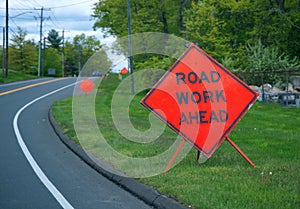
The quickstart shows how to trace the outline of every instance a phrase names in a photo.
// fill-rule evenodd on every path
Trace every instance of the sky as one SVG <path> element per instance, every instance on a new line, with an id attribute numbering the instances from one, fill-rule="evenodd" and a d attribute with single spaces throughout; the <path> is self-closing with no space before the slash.
<path id="1" fill-rule="evenodd" d="M 112 37 L 104 37 L 100 29 L 94 31 L 92 27 L 95 21 L 91 16 L 93 12 L 94 4 L 100 0 L 63 0 L 59 1 L 55 0 L 9 0 L 9 38 L 11 39 L 13 34 L 16 34 L 18 26 L 26 30 L 27 34 L 26 39 L 34 39 L 37 44 L 40 38 L 40 30 L 41 10 L 42 6 L 44 8 L 43 15 L 44 19 L 43 24 L 43 37 L 45 37 L 51 29 L 55 29 L 62 37 L 62 31 L 64 31 L 65 42 L 66 40 L 72 41 L 75 36 L 83 33 L 88 36 L 94 35 L 98 39 L 100 40 L 102 44 L 108 44 L 116 40 Z M 0 10 L 0 26 L 5 27 L 5 7 L 6 9 L 5 1 L 3 1 Z M 111 58 L 115 60 L 124 60 L 124 55 L 123 57 Z M 0 41 L 4 37 L 0 30 Z M 123 67 L 123 65 L 127 65 L 126 60 L 118 69 Z M 113 64 L 117 65 L 119 61 Z"/>
<path id="2" fill-rule="evenodd" d="M 54 29 L 58 31 L 61 36 L 64 29 L 66 39 L 72 39 L 76 35 L 83 33 L 87 35 L 94 35 L 98 38 L 102 38 L 101 30 L 93 31 L 92 27 L 95 21 L 91 17 L 93 5 L 99 0 L 63 0 L 59 1 L 49 0 L 14 0 L 9 2 L 9 26 L 10 28 L 9 33 L 11 35 L 17 32 L 17 27 L 19 26 L 26 30 L 28 34 L 26 38 L 30 39 L 39 40 L 40 27 L 41 9 L 43 6 L 44 10 L 43 15 L 44 19 L 43 24 L 43 36 L 47 36 L 48 30 Z M 1 26 L 5 26 L 5 2 L 4 0 L 1 9 Z"/>

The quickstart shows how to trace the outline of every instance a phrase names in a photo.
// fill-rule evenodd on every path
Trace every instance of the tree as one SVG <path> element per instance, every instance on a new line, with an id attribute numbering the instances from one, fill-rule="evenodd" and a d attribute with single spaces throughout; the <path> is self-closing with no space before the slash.
<path id="1" fill-rule="evenodd" d="M 75 53 L 74 45 L 69 41 L 66 41 L 65 44 L 64 53 L 65 51 L 65 72 L 67 75 L 71 75 L 78 74 L 78 70 L 77 59 Z"/>
<path id="2" fill-rule="evenodd" d="M 93 75 L 93 72 L 98 72 L 103 75 L 109 72 L 112 62 L 109 60 L 105 51 L 101 49 L 93 54 L 87 61 L 84 66 L 82 71 L 81 72 L 81 76 L 89 76 Z"/>
<path id="3" fill-rule="evenodd" d="M 82 33 L 81 35 L 76 35 L 73 39 L 74 49 L 74 53 L 75 53 L 78 60 L 78 64 L 79 63 L 81 69 L 83 65 L 84 65 L 91 56 L 101 48 L 101 45 L 99 40 L 97 40 L 95 36 L 86 36 L 86 35 Z"/>
<path id="4" fill-rule="evenodd" d="M 235 59 L 241 56 L 241 51 L 243 51 L 245 44 L 249 39 L 249 33 L 253 30 L 254 21 L 250 14 L 255 14 L 256 10 L 254 4 L 249 0 L 240 1 L 232 0 L 225 1 L 211 0 L 206 0 L 195 3 L 192 3 L 192 7 L 187 10 L 186 21 L 186 28 L 185 33 L 190 40 L 197 43 L 206 51 L 214 57 L 219 60 L 228 56 L 232 57 Z"/>
<path id="5" fill-rule="evenodd" d="M 131 0 L 131 32 L 134 34 L 145 32 L 158 32 L 169 33 L 179 35 L 181 34 L 181 29 L 185 29 L 184 18 L 186 9 L 184 8 L 190 5 L 192 0 L 182 0 L 178 1 L 170 0 L 154 0 L 150 1 L 146 0 Z M 119 0 L 103 0 L 95 4 L 92 16 L 95 18 L 94 29 L 100 28 L 105 30 L 107 33 L 115 35 L 120 39 L 121 39 L 128 34 L 127 26 L 128 22 L 127 15 L 127 1 Z M 140 39 L 135 41 L 135 46 L 139 45 L 142 46 L 150 46 L 150 43 L 155 44 L 154 40 L 151 39 L 151 35 L 140 34 Z M 142 63 L 153 56 L 159 56 L 157 55 L 150 55 L 146 53 L 148 51 L 146 47 L 144 48 L 145 54 L 134 55 L 134 63 L 140 62 Z M 124 54 L 127 54 L 128 50 L 128 42 L 122 43 L 120 47 Z"/>
<path id="6" fill-rule="evenodd" d="M 78 74 L 79 72 L 91 57 L 96 53 L 100 51 L 101 51 L 101 46 L 102 48 L 100 41 L 94 36 L 87 36 L 84 34 L 79 34 L 81 35 L 77 35 L 73 38 L 72 42 L 68 41 L 66 41 L 65 46 L 65 63 L 66 69 L 65 69 L 67 73 L 72 75 L 74 74 Z"/>
<path id="7" fill-rule="evenodd" d="M 262 80 L 267 83 L 275 84 L 276 82 L 281 81 L 285 78 L 285 73 L 276 73 L 277 70 L 283 70 L 300 69 L 300 62 L 295 56 L 292 60 L 286 53 L 280 53 L 278 47 L 266 47 L 263 45 L 261 39 L 252 44 L 248 44 L 246 48 L 248 54 L 247 57 L 247 63 L 246 72 L 252 73 L 246 78 L 248 83 L 259 85 L 262 83 L 259 79 L 255 79 L 252 75 L 260 75 Z"/>
<path id="8" fill-rule="evenodd" d="M 49 31 L 48 34 L 47 40 L 50 45 L 50 47 L 54 48 L 55 49 L 59 50 L 59 49 L 62 44 L 62 37 L 60 36 L 59 35 L 57 31 L 53 29 Z"/>
<path id="9" fill-rule="evenodd" d="M 45 56 L 44 61 L 45 59 L 44 67 L 44 71 L 45 69 L 44 75 L 47 75 L 48 71 L 48 69 L 52 68 L 56 70 L 56 76 L 61 76 L 62 74 L 62 68 L 61 70 L 62 65 L 61 58 L 62 58 L 60 53 L 54 48 L 50 47 L 46 49 L 45 50 Z"/>
<path id="10" fill-rule="evenodd" d="M 200 47 L 204 48 L 204 50 L 211 54 L 218 60 L 231 58 L 235 68 L 245 68 L 246 59 L 247 52 L 246 47 L 248 43 L 252 43 L 261 40 L 263 46 L 278 48 L 280 53 L 284 52 L 291 57 L 297 56 L 299 58 L 299 52 L 300 24 L 299 2 L 295 0 L 286 1 L 282 0 L 242 0 L 238 1 L 234 0 L 221 1 L 215 0 L 203 0 L 193 2 L 191 7 L 187 9 L 186 18 L 186 28 L 185 33 L 188 39 L 194 42 L 198 42 Z"/>
<path id="11" fill-rule="evenodd" d="M 278 47 L 281 52 L 285 51 L 289 54 L 294 56 L 297 55 L 290 51 L 288 45 L 289 39 L 295 37 L 290 37 L 291 32 L 299 35 L 300 31 L 300 27 L 296 30 L 296 23 L 299 22 L 300 15 L 299 14 L 299 1 L 295 0 L 286 1 L 284 0 L 265 0 L 261 1 L 256 1 L 255 6 L 259 8 L 259 12 L 254 16 L 255 24 L 250 34 L 252 37 L 252 41 L 259 39 L 261 39 L 263 45 L 270 46 Z"/>
<path id="12" fill-rule="evenodd" d="M 17 29 L 17 33 L 13 35 L 11 40 L 12 42 L 9 52 L 9 64 L 12 70 L 22 71 L 27 73 L 32 72 L 37 63 L 38 54 L 37 52 L 37 48 L 33 40 L 26 40 L 27 33 L 25 29 L 18 27 Z"/>
<path id="13" fill-rule="evenodd" d="M 154 0 L 150 1 L 146 0 L 131 0 L 131 13 L 132 29 L 132 33 L 149 32 L 159 32 L 172 33 L 178 35 L 181 33 L 180 29 L 184 29 L 184 22 L 185 8 L 191 4 L 191 0 L 182 0 L 178 1 L 168 0 Z M 104 29 L 109 33 L 121 37 L 127 35 L 127 1 L 119 0 L 103 0 L 96 3 L 93 11 L 93 17 L 95 18 L 94 29 L 100 28 Z"/>
<path id="14" fill-rule="evenodd" d="M 280 54 L 283 52 L 291 58 L 296 57 L 300 58 L 300 7 L 299 0 L 228 0 L 224 1 L 216 0 L 155 0 L 151 1 L 143 0 L 131 0 L 132 33 L 149 32 L 162 32 L 174 34 L 181 37 L 198 44 L 202 48 L 218 60 L 223 60 L 230 61 L 230 66 L 235 69 L 239 70 L 247 68 L 247 45 L 260 39 L 263 46 L 269 48 L 277 48 Z M 111 34 L 115 35 L 119 38 L 127 35 L 127 2 L 122 0 L 102 0 L 95 4 L 92 16 L 95 18 L 94 29 L 100 28 Z M 143 62 L 152 57 L 139 55 L 134 57 L 134 63 Z M 137 44 L 144 44 L 147 38 L 143 42 Z"/>

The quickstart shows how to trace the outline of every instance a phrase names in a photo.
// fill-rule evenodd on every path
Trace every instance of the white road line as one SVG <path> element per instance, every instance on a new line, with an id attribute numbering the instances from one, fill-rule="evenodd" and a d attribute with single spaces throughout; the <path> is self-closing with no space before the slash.
<path id="1" fill-rule="evenodd" d="M 78 82 L 71 84 L 58 89 L 44 95 L 35 99 L 28 103 L 18 110 L 18 111 L 14 117 L 13 124 L 14 131 L 18 141 L 19 145 L 21 148 L 27 160 L 38 177 L 41 181 L 51 193 L 61 206 L 66 209 L 72 209 L 73 207 L 52 183 L 47 177 L 38 165 L 29 151 L 20 133 L 18 126 L 18 120 L 19 116 L 22 112 L 25 109 L 29 106 L 38 101 L 46 97 L 56 93 L 74 85 L 76 85 Z"/>

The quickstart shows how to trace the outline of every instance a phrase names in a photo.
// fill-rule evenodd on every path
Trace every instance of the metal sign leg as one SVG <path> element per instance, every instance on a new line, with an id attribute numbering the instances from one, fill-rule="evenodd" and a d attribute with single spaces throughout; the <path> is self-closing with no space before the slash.
<path id="1" fill-rule="evenodd" d="M 256 166 L 246 155 L 229 137 L 226 137 L 226 140 L 237 150 L 248 163 L 255 168 Z"/>

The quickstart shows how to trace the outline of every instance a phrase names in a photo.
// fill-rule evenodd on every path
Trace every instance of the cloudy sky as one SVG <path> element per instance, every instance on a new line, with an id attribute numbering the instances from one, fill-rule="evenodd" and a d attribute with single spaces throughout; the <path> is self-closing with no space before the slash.
<path id="1" fill-rule="evenodd" d="M 65 31 L 65 38 L 72 38 L 76 35 L 83 33 L 87 35 L 96 35 L 97 38 L 102 38 L 102 33 L 99 31 L 93 31 L 92 27 L 95 20 L 91 20 L 92 9 L 94 3 L 98 2 L 98 0 L 63 0 L 59 1 L 51 0 L 14 0 L 9 2 L 9 12 L 10 20 L 9 24 L 10 30 L 10 36 L 16 32 L 18 26 L 24 28 L 28 33 L 27 39 L 32 39 L 39 40 L 41 10 L 44 6 L 44 10 L 43 35 L 46 36 L 49 30 L 53 29 L 57 30 L 61 34 L 64 29 Z M 5 1 L 2 1 L 1 14 L 0 16 L 1 20 L 1 26 L 5 26 Z"/>
<path id="2" fill-rule="evenodd" d="M 71 41 L 74 36 L 84 33 L 89 36 L 93 35 L 104 44 L 110 45 L 115 39 L 112 37 L 104 38 L 103 34 L 100 30 L 94 31 L 92 27 L 95 21 L 91 17 L 93 10 L 94 4 L 100 0 L 63 0 L 59 1 L 55 0 L 9 0 L 9 38 L 17 32 L 17 28 L 20 27 L 26 30 L 28 34 L 26 39 L 34 39 L 37 44 L 40 38 L 40 31 L 41 9 L 43 6 L 44 10 L 43 15 L 44 19 L 43 24 L 43 37 L 46 36 L 51 29 L 55 29 L 61 36 L 63 30 L 65 31 L 64 35 L 65 39 Z M 123 66 L 127 66 L 127 59 L 123 56 L 116 56 L 107 51 L 108 55 L 113 62 L 113 65 L 118 65 L 117 70 L 122 68 Z M 2 5 L 0 8 L 0 25 L 1 27 L 5 26 L 5 1 L 2 1 Z M 0 30 L 0 40 L 2 40 L 3 35 Z"/>

